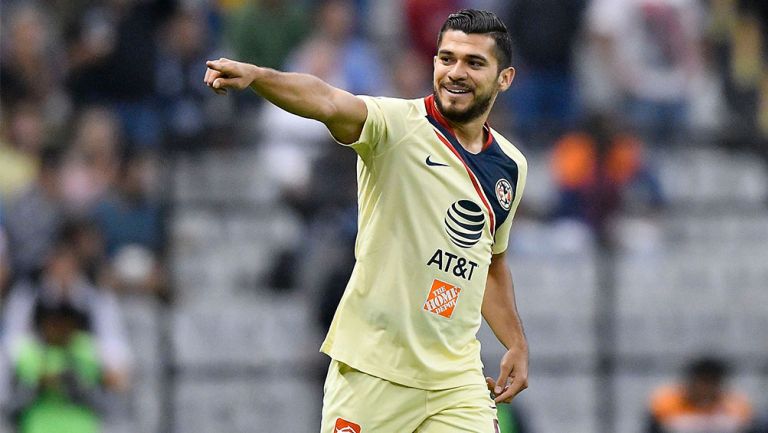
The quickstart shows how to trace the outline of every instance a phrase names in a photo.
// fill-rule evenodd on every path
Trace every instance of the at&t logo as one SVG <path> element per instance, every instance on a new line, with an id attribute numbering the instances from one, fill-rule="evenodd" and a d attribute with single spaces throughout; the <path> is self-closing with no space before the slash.
<path id="1" fill-rule="evenodd" d="M 462 248 L 470 248 L 478 242 L 482 234 L 485 223 L 485 217 L 479 205 L 472 201 L 468 200 L 459 200 L 451 205 L 448 210 L 444 221 L 448 235 L 453 243 Z"/>

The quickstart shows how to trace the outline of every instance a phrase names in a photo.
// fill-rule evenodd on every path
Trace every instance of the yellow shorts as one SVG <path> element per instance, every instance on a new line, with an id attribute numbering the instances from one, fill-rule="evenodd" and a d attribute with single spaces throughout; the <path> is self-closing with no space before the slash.
<path id="1" fill-rule="evenodd" d="M 321 433 L 499 433 L 496 408 L 484 383 L 441 390 L 427 390 L 405 387 L 359 371 L 333 359 L 325 381 Z"/>

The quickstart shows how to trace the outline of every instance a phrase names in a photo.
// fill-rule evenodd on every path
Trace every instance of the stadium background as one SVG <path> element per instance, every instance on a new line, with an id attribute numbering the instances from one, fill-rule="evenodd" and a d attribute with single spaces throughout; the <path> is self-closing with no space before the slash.
<path id="1" fill-rule="evenodd" d="M 505 17 L 514 36 L 517 82 L 498 102 L 491 124 L 513 140 L 530 159 L 527 189 L 513 229 L 508 257 L 531 350 L 530 388 L 514 401 L 536 433 L 640 433 L 649 395 L 656 386 L 675 380 L 686 361 L 703 354 L 721 356 L 732 366 L 732 385 L 749 396 L 758 415 L 768 410 L 768 147 L 768 29 L 765 6 L 759 1 L 713 0 L 536 0 L 388 0 L 384 1 L 162 0 L 41 1 L 3 0 L 1 40 L 2 141 L 0 145 L 0 276 L 6 301 L 14 285 L 8 279 L 22 249 L 14 208 L 37 181 L 43 149 L 59 148 L 64 155 L 55 215 L 93 221 L 112 248 L 99 261 L 119 282 L 114 290 L 130 352 L 130 381 L 107 418 L 106 432 L 313 432 L 317 429 L 326 359 L 316 351 L 349 269 L 355 229 L 354 154 L 331 143 L 322 127 L 267 107 L 252 94 L 216 96 L 203 86 L 204 59 L 226 56 L 287 70 L 309 71 L 356 93 L 417 97 L 429 92 L 435 34 L 448 12 L 466 5 L 493 10 Z M 117 165 L 138 155 L 141 162 L 140 194 L 155 212 L 149 220 L 111 219 L 98 212 L 103 201 L 127 193 Z M 480 332 L 488 373 L 495 375 L 502 349 L 485 327 Z M 138 222 L 158 228 L 153 236 L 121 236 Z M 60 219 L 31 235 L 49 244 Z M 158 271 L 161 283 L 146 283 L 146 273 Z M 9 404 L 9 381 L 3 380 L 2 400 Z M 12 375 L 4 357 L 2 377 Z"/>

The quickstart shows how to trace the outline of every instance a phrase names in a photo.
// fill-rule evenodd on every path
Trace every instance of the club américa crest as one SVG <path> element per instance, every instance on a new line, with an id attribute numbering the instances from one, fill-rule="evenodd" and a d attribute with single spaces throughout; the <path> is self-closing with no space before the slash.
<path id="1" fill-rule="evenodd" d="M 495 191 L 497 200 L 504 210 L 508 211 L 510 208 L 513 201 L 514 193 L 512 187 L 510 183 L 507 179 L 503 178 L 498 180 L 495 186 Z"/>

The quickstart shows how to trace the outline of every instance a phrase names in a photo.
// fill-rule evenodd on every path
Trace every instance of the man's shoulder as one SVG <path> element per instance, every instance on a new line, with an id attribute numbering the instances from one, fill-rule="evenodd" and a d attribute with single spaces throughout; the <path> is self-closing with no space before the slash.
<path id="1" fill-rule="evenodd" d="M 368 104 L 374 104 L 386 113 L 391 113 L 404 116 L 410 114 L 426 114 L 423 98 L 411 99 L 383 96 L 378 96 L 358 95 Z"/>
<path id="2" fill-rule="evenodd" d="M 519 166 L 523 166 L 527 168 L 527 160 L 522 152 L 510 141 L 496 130 L 492 129 L 492 134 L 502 151 L 510 158 Z"/>

